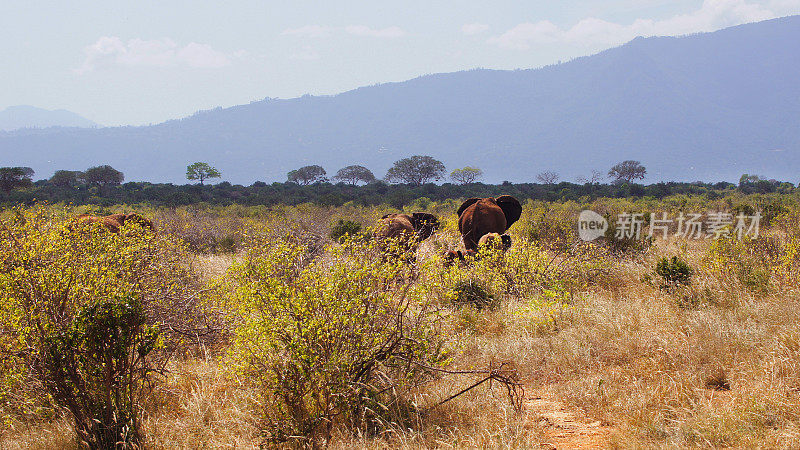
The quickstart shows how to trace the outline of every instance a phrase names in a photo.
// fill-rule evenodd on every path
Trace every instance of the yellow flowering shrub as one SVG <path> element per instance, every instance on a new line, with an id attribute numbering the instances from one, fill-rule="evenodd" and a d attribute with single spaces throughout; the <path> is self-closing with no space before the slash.
<path id="1" fill-rule="evenodd" d="M 33 404 L 24 393 L 43 387 L 53 401 L 70 412 L 75 420 L 79 437 L 89 446 L 100 448 L 112 439 L 135 442 L 138 438 L 138 403 L 145 383 L 165 362 L 169 354 L 185 344 L 185 337 L 204 329 L 204 316 L 200 310 L 200 286 L 194 276 L 184 247 L 172 238 L 154 233 L 135 224 L 127 224 L 115 235 L 99 224 L 80 223 L 72 219 L 70 210 L 38 206 L 28 209 L 17 207 L 0 222 L 0 383 L 0 400 L 7 402 L 3 407 L 7 414 Z"/>
<path id="2" fill-rule="evenodd" d="M 412 267 L 397 258 L 385 257 L 374 241 L 346 240 L 343 245 L 328 245 L 319 257 L 315 249 L 290 235 L 279 240 L 266 230 L 261 239 L 252 237 L 246 257 L 229 270 L 226 302 L 234 324 L 233 340 L 229 355 L 233 368 L 256 387 L 263 400 L 268 438 L 271 442 L 282 442 L 301 435 L 310 442 L 327 439 L 336 426 L 367 430 L 379 429 L 384 422 L 400 420 L 407 405 L 403 392 L 431 374 L 425 367 L 436 366 L 444 360 L 443 342 L 437 327 L 437 313 L 428 300 L 409 287 L 414 275 Z"/>

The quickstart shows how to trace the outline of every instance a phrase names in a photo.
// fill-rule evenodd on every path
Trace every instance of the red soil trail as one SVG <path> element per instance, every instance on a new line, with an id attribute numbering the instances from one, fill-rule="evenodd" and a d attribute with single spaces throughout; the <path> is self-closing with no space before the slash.
<path id="1" fill-rule="evenodd" d="M 528 425 L 541 427 L 546 438 L 545 442 L 539 444 L 539 449 L 604 449 L 613 448 L 611 437 L 617 430 L 612 426 L 604 425 L 599 421 L 592 420 L 582 413 L 568 408 L 560 402 L 543 398 L 534 394 L 524 401 L 524 408 L 531 412 L 530 417 L 533 422 Z"/>

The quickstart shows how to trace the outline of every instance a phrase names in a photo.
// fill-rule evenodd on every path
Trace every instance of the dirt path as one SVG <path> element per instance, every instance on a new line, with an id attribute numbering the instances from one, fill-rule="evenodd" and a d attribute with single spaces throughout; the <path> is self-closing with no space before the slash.
<path id="1" fill-rule="evenodd" d="M 568 408 L 560 402 L 546 399 L 535 394 L 525 399 L 524 408 L 531 412 L 530 418 L 534 421 L 544 429 L 544 434 L 548 438 L 547 442 L 540 444 L 541 449 L 603 449 L 612 447 L 610 437 L 616 428 L 604 425 L 587 417 L 583 413 Z"/>

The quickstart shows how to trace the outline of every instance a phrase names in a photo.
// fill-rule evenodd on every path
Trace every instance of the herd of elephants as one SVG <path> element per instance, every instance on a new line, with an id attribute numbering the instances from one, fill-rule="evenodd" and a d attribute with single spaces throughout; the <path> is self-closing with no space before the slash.
<path id="1" fill-rule="evenodd" d="M 511 239 L 505 231 L 520 218 L 522 210 L 520 202 L 512 196 L 504 195 L 494 198 L 469 198 L 457 210 L 459 231 L 463 240 L 465 252 L 449 250 L 445 256 L 447 261 L 452 262 L 457 259 L 464 261 L 466 255 L 476 256 L 480 246 L 487 245 L 507 250 L 511 245 Z M 382 217 L 376 229 L 375 236 L 377 241 L 401 241 L 415 249 L 418 244 L 432 235 L 441 226 L 438 218 L 433 214 L 417 212 L 410 214 L 389 214 Z M 78 222 L 99 223 L 113 233 L 117 233 L 125 223 L 131 222 L 150 229 L 154 229 L 153 222 L 135 213 L 128 214 L 114 214 L 106 216 L 81 215 L 77 216 Z"/>

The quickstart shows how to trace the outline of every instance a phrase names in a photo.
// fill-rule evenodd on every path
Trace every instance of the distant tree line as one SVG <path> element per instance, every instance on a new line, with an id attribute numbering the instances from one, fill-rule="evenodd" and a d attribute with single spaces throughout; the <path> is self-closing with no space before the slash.
<path id="1" fill-rule="evenodd" d="M 108 165 L 95 166 L 82 171 L 59 170 L 48 180 L 33 181 L 34 171 L 27 167 L 0 167 L 0 200 L 4 205 L 40 201 L 106 205 L 145 203 L 157 206 L 177 206 L 197 203 L 257 205 L 296 204 L 310 202 L 324 205 L 339 206 L 348 202 L 365 206 L 385 204 L 401 207 L 424 197 L 433 201 L 469 197 L 492 197 L 504 194 L 514 195 L 521 199 L 533 199 L 553 201 L 580 200 L 601 197 L 649 197 L 658 198 L 678 194 L 706 195 L 713 199 L 733 191 L 747 193 L 793 192 L 794 185 L 744 173 L 738 185 L 731 183 L 660 183 L 647 185 L 635 184 L 646 175 L 646 169 L 637 161 L 625 161 L 612 167 L 608 174 L 611 182 L 603 185 L 604 174 L 597 171 L 575 183 L 558 182 L 558 174 L 552 171 L 541 172 L 536 177 L 537 183 L 503 183 L 499 185 L 484 184 L 477 181 L 483 173 L 479 168 L 469 167 L 453 170 L 449 176 L 454 183 L 433 184 L 445 177 L 445 165 L 429 156 L 416 156 L 397 161 L 382 180 L 378 180 L 370 170 L 360 165 L 353 165 L 342 168 L 329 180 L 325 169 L 318 165 L 305 166 L 289 172 L 286 183 L 257 182 L 249 186 L 236 185 L 226 182 L 210 185 L 204 184 L 205 180 L 222 176 L 217 169 L 204 162 L 197 162 L 187 167 L 186 179 L 201 182 L 194 185 L 175 185 L 170 183 L 124 182 L 124 174 Z"/>
<path id="2" fill-rule="evenodd" d="M 210 185 L 178 185 L 162 183 L 131 182 L 103 187 L 87 184 L 65 187 L 56 185 L 49 180 L 39 180 L 26 187 L 12 190 L 2 195 L 2 204 L 29 203 L 39 201 L 104 205 L 144 203 L 159 206 L 180 206 L 204 202 L 211 204 L 272 205 L 285 204 L 292 205 L 309 202 L 323 205 L 340 206 L 348 202 L 366 206 L 389 204 L 399 208 L 422 198 L 438 201 L 455 198 L 482 197 L 495 197 L 506 193 L 521 199 L 532 199 L 553 201 L 590 199 L 600 197 L 620 198 L 633 197 L 647 197 L 660 198 L 677 194 L 697 194 L 715 198 L 740 190 L 734 183 L 661 183 L 648 185 L 630 184 L 580 184 L 561 182 L 557 184 L 509 183 L 495 185 L 479 183 L 465 184 L 388 184 L 383 181 L 357 186 L 342 182 L 335 184 L 324 182 L 302 186 L 293 182 L 271 183 L 257 182 L 249 186 L 236 185 L 226 182 Z M 788 183 L 756 187 L 757 192 L 790 192 L 794 187 Z"/>

